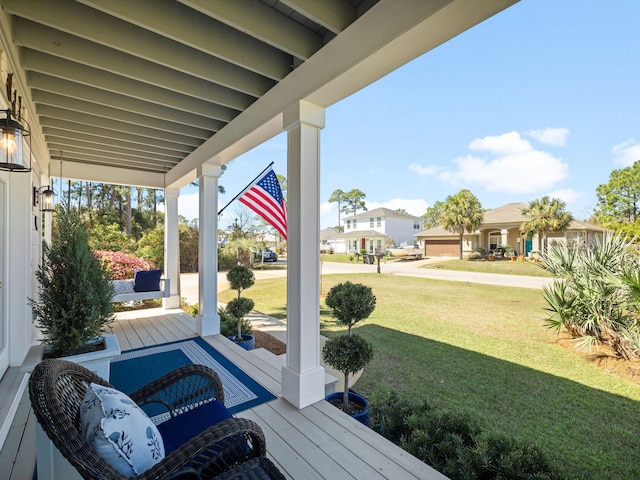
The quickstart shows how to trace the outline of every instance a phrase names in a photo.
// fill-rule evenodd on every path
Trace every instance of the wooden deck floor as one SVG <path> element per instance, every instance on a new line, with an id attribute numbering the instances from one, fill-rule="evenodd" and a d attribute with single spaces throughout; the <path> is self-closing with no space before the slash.
<path id="1" fill-rule="evenodd" d="M 236 365 L 277 396 L 277 399 L 242 412 L 238 416 L 253 419 L 263 428 L 267 443 L 268 455 L 289 479 L 411 479 L 440 480 L 446 478 L 403 450 L 394 445 L 324 401 L 300 410 L 280 398 L 280 369 L 282 359 L 265 350 L 244 351 L 222 336 L 212 336 L 204 338 Z M 194 319 L 180 310 L 165 311 L 153 310 L 122 313 L 112 327 L 123 350 L 179 340 L 196 336 Z M 17 480 L 30 479 L 35 463 L 35 445 L 34 418 L 29 407 L 28 394 L 24 394 L 6 442 L 0 454 L 0 479 Z"/>

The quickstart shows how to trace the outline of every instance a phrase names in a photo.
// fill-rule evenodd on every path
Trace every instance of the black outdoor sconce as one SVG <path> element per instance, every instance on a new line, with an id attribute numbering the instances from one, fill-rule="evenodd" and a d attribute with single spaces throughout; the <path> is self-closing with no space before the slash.
<path id="1" fill-rule="evenodd" d="M 0 170 L 16 172 L 31 172 L 31 147 L 30 143 L 31 137 L 31 132 L 20 123 L 12 118 L 12 111 L 8 109 L 6 110 L 0 110 L 0 113 L 5 113 L 5 118 L 0 120 Z M 23 152 L 23 143 L 24 139 L 28 139 L 29 145 L 29 157 L 27 165 Z"/>
<path id="2" fill-rule="evenodd" d="M 39 188 L 33 187 L 33 207 L 40 205 L 40 212 L 51 212 L 55 211 L 54 198 L 54 191 L 47 185 Z"/>

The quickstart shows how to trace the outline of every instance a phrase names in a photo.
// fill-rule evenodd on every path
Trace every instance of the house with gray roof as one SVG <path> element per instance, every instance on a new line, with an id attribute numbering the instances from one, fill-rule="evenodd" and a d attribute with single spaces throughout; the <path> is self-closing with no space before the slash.
<path id="1" fill-rule="evenodd" d="M 542 250 L 542 238 L 536 234 L 531 239 L 527 239 L 520 230 L 522 223 L 529 219 L 522 214 L 522 210 L 529 207 L 527 203 L 510 203 L 497 208 L 485 211 L 482 224 L 476 231 L 463 236 L 463 254 L 467 255 L 475 251 L 481 246 L 493 251 L 499 246 L 512 246 L 515 255 L 528 255 L 532 252 L 538 252 Z M 425 256 L 459 256 L 459 236 L 447 230 L 441 225 L 415 234 L 424 249 Z M 573 220 L 565 231 L 547 233 L 547 242 L 567 242 L 572 241 L 590 244 L 596 236 L 601 236 L 604 231 L 601 227 L 583 221 Z"/>
<path id="2" fill-rule="evenodd" d="M 377 208 L 372 210 L 349 216 L 342 219 L 344 228 L 343 232 L 338 232 L 325 238 L 326 243 L 333 245 L 333 251 L 337 253 L 358 253 L 363 249 L 370 253 L 385 252 L 387 245 L 396 245 L 400 246 L 413 245 L 416 241 L 414 234 L 422 229 L 422 223 L 420 217 L 385 208 Z"/>

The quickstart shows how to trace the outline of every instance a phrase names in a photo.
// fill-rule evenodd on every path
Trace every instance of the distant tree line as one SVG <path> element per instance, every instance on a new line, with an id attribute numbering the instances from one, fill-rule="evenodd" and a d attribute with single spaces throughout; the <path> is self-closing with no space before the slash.
<path id="1" fill-rule="evenodd" d="M 640 236 L 640 161 L 637 161 L 631 166 L 611 171 L 609 182 L 599 185 L 596 190 L 597 198 L 597 204 L 592 220 L 596 222 L 605 228 L 624 233 L 629 237 Z"/>
<path id="2" fill-rule="evenodd" d="M 163 190 L 157 189 L 79 181 L 64 180 L 53 188 L 59 192 L 59 202 L 69 205 L 78 211 L 89 228 L 89 240 L 91 248 L 96 251 L 117 252 L 134 255 L 149 264 L 151 268 L 164 269 L 164 234 L 165 216 L 158 206 L 164 203 Z M 270 234 L 276 234 L 275 230 L 263 220 L 248 209 L 241 207 L 234 212 L 235 220 L 225 231 L 219 230 L 219 235 L 229 240 L 243 241 L 249 250 L 244 254 L 247 259 L 251 259 L 249 252 L 265 247 L 264 239 Z M 179 243 L 180 271 L 185 272 L 195 272 L 198 268 L 199 229 L 197 220 L 190 221 L 179 215 Z M 286 177 L 277 174 L 285 199 L 287 191 Z M 235 265 L 238 260 L 238 248 L 233 256 L 228 263 Z M 224 194 L 224 188 L 219 185 L 219 192 Z M 286 243 L 281 239 L 278 243 L 282 247 Z"/>

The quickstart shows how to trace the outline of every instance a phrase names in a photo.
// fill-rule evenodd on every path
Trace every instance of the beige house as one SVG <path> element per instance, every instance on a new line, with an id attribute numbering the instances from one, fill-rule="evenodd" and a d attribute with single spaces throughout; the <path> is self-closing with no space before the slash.
<path id="1" fill-rule="evenodd" d="M 521 224 L 528 219 L 522 214 L 522 210 L 529 206 L 524 203 L 511 203 L 497 208 L 488 210 L 484 213 L 483 222 L 477 231 L 463 236 L 463 255 L 470 254 L 480 246 L 494 251 L 498 246 L 511 246 L 517 255 L 530 255 L 530 253 L 542 250 L 542 238 L 538 235 L 534 235 L 532 239 L 528 239 L 520 232 Z M 459 256 L 459 236 L 439 226 L 420 232 L 415 235 L 424 247 L 425 256 Z M 600 227 L 583 221 L 573 220 L 564 232 L 549 233 L 546 241 L 565 242 L 572 241 L 584 243 L 591 243 L 594 237 L 601 234 L 605 230 Z"/>

